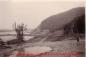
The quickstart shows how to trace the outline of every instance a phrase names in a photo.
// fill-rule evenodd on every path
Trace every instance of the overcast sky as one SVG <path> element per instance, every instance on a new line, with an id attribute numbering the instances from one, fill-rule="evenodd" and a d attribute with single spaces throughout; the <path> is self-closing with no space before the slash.
<path id="1" fill-rule="evenodd" d="M 79 7 L 83 7 L 84 5 L 84 3 L 74 2 L 40 2 L 38 1 L 32 2 L 33 1 L 29 2 L 31 1 L 26 1 L 22 0 L 23 2 L 20 1 L 20 0 L 16 1 L 18 0 L 12 0 L 14 1 L 2 2 L 0 0 L 0 29 L 12 29 L 12 25 L 14 22 L 21 23 L 22 22 L 27 25 L 27 28 L 36 28 L 43 20 L 52 15 L 57 14 L 61 12 L 67 11 L 68 10 L 72 8 Z"/>

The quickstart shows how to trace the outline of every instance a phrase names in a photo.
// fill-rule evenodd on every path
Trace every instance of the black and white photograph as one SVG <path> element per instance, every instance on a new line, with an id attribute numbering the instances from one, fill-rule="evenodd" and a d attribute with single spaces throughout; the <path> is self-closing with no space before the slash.
<path id="1" fill-rule="evenodd" d="M 0 57 L 85 57 L 85 23 L 85 7 L 85 2 L 78 2 L 60 1 L 43 1 L 37 0 L 39 1 L 31 0 L 0 0 Z"/>

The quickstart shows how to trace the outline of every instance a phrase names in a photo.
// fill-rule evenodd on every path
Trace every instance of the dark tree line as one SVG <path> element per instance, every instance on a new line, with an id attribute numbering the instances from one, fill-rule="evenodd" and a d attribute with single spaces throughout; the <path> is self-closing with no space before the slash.
<path id="1" fill-rule="evenodd" d="M 65 24 L 64 30 L 64 34 L 78 34 L 76 33 L 81 34 L 85 34 L 85 15 L 81 15 L 83 16 L 78 16 L 80 17 L 76 18 L 70 23 L 66 25 Z"/>

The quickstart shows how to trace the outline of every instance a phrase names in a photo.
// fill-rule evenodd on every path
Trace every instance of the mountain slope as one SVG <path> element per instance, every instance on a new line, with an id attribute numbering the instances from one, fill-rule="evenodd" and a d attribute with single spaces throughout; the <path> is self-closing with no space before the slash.
<path id="1" fill-rule="evenodd" d="M 81 33 L 85 31 L 85 8 L 83 7 L 77 7 L 79 8 L 75 8 L 68 10 L 70 11 L 63 12 L 59 14 L 53 15 L 47 18 L 43 21 L 42 22 L 39 26 L 40 27 L 37 27 L 34 31 L 35 34 L 39 34 L 37 33 L 41 34 L 44 30 L 49 30 L 49 33 L 46 34 L 45 32 L 45 35 L 34 36 L 36 37 L 30 40 L 34 41 L 32 42 L 39 41 L 45 38 L 45 41 L 56 41 L 60 40 L 58 41 L 65 39 L 66 38 L 70 38 L 74 36 L 72 35 L 76 35 L 74 33 L 79 33 L 80 32 Z M 69 37 L 64 37 L 67 36 L 68 36 L 69 34 Z M 73 34 L 72 32 L 73 31 Z"/>
<path id="2" fill-rule="evenodd" d="M 47 18 L 43 21 L 41 22 L 43 23 L 41 23 L 39 28 L 42 30 L 47 30 L 47 29 L 51 31 L 56 30 L 57 28 L 57 30 L 62 28 L 67 24 L 71 22 L 77 18 L 83 15 L 85 15 L 85 8 L 83 7 L 77 7 L 79 8 L 74 8 L 70 10 L 59 14 L 53 15 Z"/>

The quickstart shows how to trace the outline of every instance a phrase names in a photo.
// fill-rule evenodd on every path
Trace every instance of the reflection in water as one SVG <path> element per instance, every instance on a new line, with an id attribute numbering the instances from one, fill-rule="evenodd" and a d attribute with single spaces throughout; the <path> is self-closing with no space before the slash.
<path id="1" fill-rule="evenodd" d="M 83 44 L 78 45 L 73 43 L 72 44 L 68 43 L 69 44 L 62 46 L 64 45 L 59 45 L 54 48 L 53 49 L 53 50 L 49 47 L 45 46 L 39 46 L 25 47 L 12 52 L 10 56 L 8 56 L 8 57 L 85 57 L 84 54 L 85 56 L 84 50 L 86 50 L 82 47 L 84 47 Z M 47 53 L 50 52 L 52 53 L 53 51 L 55 53 L 55 51 L 58 55 L 58 52 L 65 52 L 66 53 L 67 52 L 71 53 L 69 52 L 74 53 L 72 52 L 77 53 L 80 55 L 76 56 L 77 55 L 71 56 L 73 55 L 67 56 L 57 56 L 59 55 L 55 56 L 50 54 L 51 55 L 43 55 L 43 56 L 39 54 Z M 5 56 L 3 57 L 7 57 L 7 56 L 7 55 L 9 54 L 5 54 Z M 33 54 L 31 55 L 26 55 L 28 54 Z M 66 43 L 66 42 L 65 41 L 65 43 Z M 60 54 L 61 53 L 59 53 L 59 54 Z M 34 53 L 34 56 L 33 55 Z M 17 55 L 18 56 L 16 56 L 16 55 Z"/>
<path id="2" fill-rule="evenodd" d="M 26 51 L 22 48 L 20 49 L 16 50 L 18 51 L 13 51 L 10 55 L 9 57 L 25 57 L 23 56 L 18 56 L 18 54 L 24 54 L 25 52 Z"/>
<path id="3" fill-rule="evenodd" d="M 50 47 L 42 46 L 43 47 L 37 46 L 33 46 L 35 47 L 30 47 L 18 49 L 18 50 L 13 52 L 9 57 L 35 57 L 35 56 L 40 54 L 41 53 L 50 52 L 52 49 Z"/>
<path id="4" fill-rule="evenodd" d="M 30 54 L 39 55 L 37 54 L 48 52 L 52 50 L 50 47 L 44 46 L 33 46 L 35 47 L 24 48 L 27 55 L 29 53 Z"/>
<path id="5" fill-rule="evenodd" d="M 22 55 L 18 56 L 18 54 L 24 54 L 25 52 L 26 51 L 22 48 L 20 49 L 19 49 L 17 55 L 16 53 L 17 57 L 24 57 L 24 55 Z"/>

